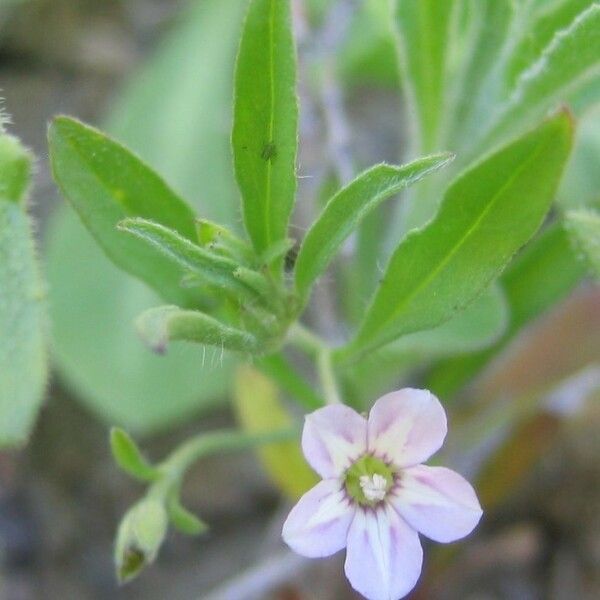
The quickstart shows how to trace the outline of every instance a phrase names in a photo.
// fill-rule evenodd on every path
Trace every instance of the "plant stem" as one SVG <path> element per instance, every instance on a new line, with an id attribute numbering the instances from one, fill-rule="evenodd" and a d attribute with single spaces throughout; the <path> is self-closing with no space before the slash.
<path id="1" fill-rule="evenodd" d="M 189 439 L 174 451 L 160 464 L 159 468 L 163 475 L 156 482 L 151 485 L 148 495 L 159 498 L 166 498 L 171 491 L 180 484 L 185 474 L 194 463 L 206 456 L 220 452 L 232 452 L 266 444 L 288 440 L 297 435 L 297 431 L 294 427 L 255 434 L 244 433 L 234 430 L 224 430 L 202 433 Z"/>
<path id="2" fill-rule="evenodd" d="M 291 326 L 288 335 L 288 342 L 316 360 L 323 351 L 328 351 L 328 347 L 325 341 L 300 323 L 298 322 Z"/>
<path id="3" fill-rule="evenodd" d="M 330 349 L 325 349 L 320 354 L 317 360 L 317 366 L 323 390 L 327 404 L 337 404 L 342 403 L 338 390 L 337 384 L 332 364 Z"/>
<path id="4" fill-rule="evenodd" d="M 341 403 L 341 399 L 337 388 L 337 384 L 332 363 L 332 350 L 324 341 L 311 331 L 299 323 L 295 323 L 290 329 L 288 338 L 290 343 L 306 353 L 315 360 L 317 370 L 321 384 L 322 390 L 327 404 L 332 404 Z"/>

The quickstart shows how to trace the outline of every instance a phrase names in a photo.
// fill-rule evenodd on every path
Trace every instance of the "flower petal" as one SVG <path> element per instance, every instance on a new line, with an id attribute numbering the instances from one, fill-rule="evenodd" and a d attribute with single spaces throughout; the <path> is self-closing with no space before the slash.
<path id="1" fill-rule="evenodd" d="M 425 461 L 441 447 L 447 432 L 446 416 L 443 407 L 435 396 L 428 391 L 409 388 L 387 394 L 377 400 L 370 412 L 368 422 L 368 448 L 382 458 L 387 458 L 399 467 L 412 466 Z"/>
<path id="2" fill-rule="evenodd" d="M 365 419 L 351 408 L 340 404 L 328 406 L 317 410 L 306 416 L 302 439 L 302 446 L 305 457 L 313 469 L 324 478 L 339 477 L 352 462 L 366 452 L 367 425 Z"/>
<path id="3" fill-rule="evenodd" d="M 465 537 L 475 528 L 481 518 L 482 510 L 473 488 L 461 475 L 447 468 L 420 465 L 403 470 L 399 487 L 392 497 L 391 502 L 405 520 L 420 533 L 438 542 L 450 542 Z"/>
<path id="4" fill-rule="evenodd" d="M 421 573 L 423 555 L 417 532 L 410 528 L 391 506 L 385 504 L 374 511 L 370 510 L 358 509 L 353 520 L 348 533 L 345 573 L 352 587 L 369 600 L 396 600 L 406 595 L 413 589 Z"/>
<path id="5" fill-rule="evenodd" d="M 348 500 L 340 482 L 334 478 L 322 481 L 302 496 L 296 505 L 292 509 L 283 526 L 282 536 L 285 542 L 296 552 L 304 556 L 315 558 L 329 556 L 345 547 L 347 534 L 355 509 Z"/>

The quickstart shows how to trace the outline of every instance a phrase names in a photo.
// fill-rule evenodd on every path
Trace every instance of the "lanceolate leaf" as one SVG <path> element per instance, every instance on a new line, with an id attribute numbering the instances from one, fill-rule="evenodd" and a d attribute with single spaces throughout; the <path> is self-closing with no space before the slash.
<path id="1" fill-rule="evenodd" d="M 412 109 L 417 115 L 420 131 L 420 152 L 425 153 L 437 150 L 446 96 L 446 66 L 448 43 L 454 4 L 454 0 L 396 0 L 396 18 L 399 40 L 400 65 L 402 69 L 403 81 L 409 93 Z"/>
<path id="2" fill-rule="evenodd" d="M 250 333 L 226 325 L 214 318 L 197 311 L 183 310 L 176 306 L 163 306 L 147 310 L 141 314 L 136 321 L 137 328 L 143 340 L 155 351 L 159 353 L 165 353 L 169 341 L 183 340 L 236 351 L 252 352 L 258 350 L 258 340 Z"/>
<path id="3" fill-rule="evenodd" d="M 569 27 L 557 33 L 538 60 L 519 77 L 515 88 L 490 133 L 485 136 L 485 143 L 492 143 L 510 132 L 514 132 L 530 120 L 538 117 L 569 93 L 574 91 L 582 84 L 600 76 L 600 4 L 594 3 L 591 7 L 579 15 Z"/>
<path id="4" fill-rule="evenodd" d="M 292 30 L 290 0 L 251 0 L 240 44 L 235 77 L 234 118 L 232 137 L 235 170 L 243 201 L 243 211 L 246 228 L 257 252 L 262 253 L 274 243 L 286 237 L 287 225 L 293 206 L 296 186 L 295 169 L 297 142 L 297 102 L 295 90 L 296 72 L 296 60 Z"/>
<path id="5" fill-rule="evenodd" d="M 600 279 L 600 213 L 592 210 L 581 209 L 579 210 L 568 211 L 565 215 L 565 224 L 577 251 L 588 264 L 596 277 Z"/>
<path id="6" fill-rule="evenodd" d="M 119 222 L 118 229 L 133 235 L 165 256 L 168 260 L 186 270 L 197 274 L 206 282 L 226 289 L 231 291 L 248 293 L 248 288 L 233 275 L 239 265 L 229 258 L 215 254 L 193 243 L 173 230 L 151 221 L 139 218 L 128 218 Z"/>
<path id="7" fill-rule="evenodd" d="M 597 0 L 563 0 L 557 3 L 549 3 L 549 7 L 538 15 L 512 50 L 506 69 L 505 78 L 505 83 L 508 89 L 512 89 L 520 74 L 533 64 L 551 41 L 555 34 L 571 25 L 576 16 L 593 4 Z"/>
<path id="8" fill-rule="evenodd" d="M 341 352 L 340 358 L 362 353 L 408 333 L 433 327 L 448 319 L 474 299 L 503 269 L 517 250 L 530 238 L 540 225 L 552 201 L 572 144 L 572 125 L 569 115 L 563 111 L 476 165 L 459 177 L 449 189 L 435 219 L 422 229 L 409 233 L 394 253 L 355 340 Z"/>
<path id="9" fill-rule="evenodd" d="M 383 164 L 378 165 L 364 172 L 331 198 L 318 218 L 309 230 L 302 244 L 296 263 L 295 275 L 297 288 L 301 297 L 306 297 L 314 281 L 323 273 L 343 242 L 369 213 L 383 201 L 424 177 L 448 164 L 454 157 L 450 154 L 439 154 L 416 160 L 406 165 L 399 167 Z"/>
<path id="10" fill-rule="evenodd" d="M 45 298 L 46 290 L 41 278 L 36 257 L 30 222 L 24 206 L 24 201 L 30 178 L 31 157 L 15 138 L 2 134 L 0 138 L 0 448 L 21 444 L 26 441 L 44 396 L 47 373 L 46 335 L 47 331 Z"/>
<path id="11" fill-rule="evenodd" d="M 171 191 L 161 178 L 129 151 L 100 132 L 73 119 L 58 117 L 51 125 L 49 131 L 50 154 L 54 176 L 61 189 L 76 210 L 85 225 L 115 264 L 146 282 L 163 296 L 185 303 L 190 294 L 179 286 L 181 271 L 176 269 L 153 248 L 121 234 L 116 229 L 117 223 L 127 216 L 137 216 L 152 219 L 175 230 L 190 240 L 195 238 L 194 215 L 190 207 Z"/>

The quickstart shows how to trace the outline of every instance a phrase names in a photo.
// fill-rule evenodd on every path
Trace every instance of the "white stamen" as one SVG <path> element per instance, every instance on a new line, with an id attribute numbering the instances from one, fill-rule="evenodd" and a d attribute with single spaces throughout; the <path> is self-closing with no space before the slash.
<path id="1" fill-rule="evenodd" d="M 366 499 L 370 501 L 382 501 L 386 495 L 387 480 L 382 475 L 378 474 L 371 475 L 373 476 L 365 475 L 360 476 L 359 481 L 360 486 Z"/>

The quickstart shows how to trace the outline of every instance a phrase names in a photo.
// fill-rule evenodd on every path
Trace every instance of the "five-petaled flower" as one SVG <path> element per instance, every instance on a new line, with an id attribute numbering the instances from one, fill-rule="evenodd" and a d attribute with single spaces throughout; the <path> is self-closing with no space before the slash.
<path id="1" fill-rule="evenodd" d="M 446 415 L 439 401 L 429 391 L 406 388 L 383 396 L 372 407 L 368 420 L 345 405 L 329 405 L 306 416 L 302 439 L 302 448 L 308 463 L 324 479 L 305 494 L 291 511 L 283 527 L 283 539 L 295 552 L 308 557 L 326 557 L 346 547 L 345 573 L 353 588 L 370 600 L 396 600 L 404 596 L 415 586 L 422 568 L 422 551 L 418 533 L 438 542 L 450 542 L 468 535 L 479 522 L 482 511 L 473 488 L 462 476 L 447 468 L 421 465 L 441 447 L 447 432 Z"/>

